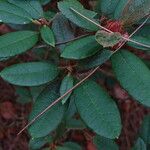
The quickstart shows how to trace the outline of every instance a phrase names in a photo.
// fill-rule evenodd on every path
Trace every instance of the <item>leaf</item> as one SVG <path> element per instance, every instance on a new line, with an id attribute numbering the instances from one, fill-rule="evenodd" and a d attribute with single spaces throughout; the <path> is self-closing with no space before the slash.
<path id="1" fill-rule="evenodd" d="M 147 115 L 144 119 L 142 125 L 140 129 L 140 136 L 144 141 L 146 144 L 150 144 L 150 115 Z"/>
<path id="2" fill-rule="evenodd" d="M 131 38 L 131 39 L 138 42 L 146 45 L 150 45 L 149 42 L 150 44 L 150 35 L 148 36 L 136 36 L 136 35 Z M 128 45 L 133 47 L 137 49 L 144 50 L 150 50 L 150 48 L 144 47 L 136 44 L 132 42 L 128 42 Z"/>
<path id="3" fill-rule="evenodd" d="M 21 8 L 14 5 L 5 1 L 0 1 L 0 22 L 8 23 L 19 24 L 27 24 L 31 22 L 32 20 L 32 16 L 26 12 L 26 11 Z"/>
<path id="4" fill-rule="evenodd" d="M 94 12 L 84 9 L 82 5 L 76 0 L 63 0 L 65 1 L 58 2 L 58 7 L 60 11 L 61 11 L 64 16 L 77 25 L 83 28 L 93 31 L 97 31 L 98 29 L 98 27 L 92 23 L 83 18 L 82 18 L 70 9 L 71 8 L 73 8 L 80 12 L 82 14 L 86 16 L 87 17 L 92 19 L 93 18 L 93 14 Z"/>
<path id="5" fill-rule="evenodd" d="M 138 139 L 135 145 L 132 149 L 133 150 L 146 150 L 146 146 L 144 142 L 141 138 L 138 138 Z"/>
<path id="6" fill-rule="evenodd" d="M 138 21 L 146 16 L 150 13 L 150 1 L 148 0 L 129 0 L 125 6 L 122 12 L 121 20 L 124 26 L 129 25 L 131 25 L 138 22 Z"/>
<path id="7" fill-rule="evenodd" d="M 28 62 L 30 63 L 25 63 L 13 65 L 5 68 L 5 69 L 0 72 L 0 75 L 2 78 L 10 83 L 17 85 L 24 86 L 35 86 L 43 84 L 53 80 L 58 74 L 58 70 L 56 66 L 52 64 L 44 62 Z"/>
<path id="8" fill-rule="evenodd" d="M 44 42 L 47 43 L 47 44 L 52 46 L 55 47 L 55 40 L 53 32 L 48 26 L 43 26 L 40 31 L 41 32 L 41 36 Z"/>
<path id="9" fill-rule="evenodd" d="M 29 146 L 31 150 L 37 150 L 44 146 L 46 143 L 52 142 L 52 137 L 48 135 L 49 136 L 38 138 L 34 138 L 30 139 Z"/>
<path id="10" fill-rule="evenodd" d="M 96 41 L 94 36 L 89 36 L 82 38 L 69 43 L 64 49 L 61 55 L 61 57 L 71 59 L 82 59 L 93 55 L 98 51 L 102 49 L 102 48 Z"/>
<path id="11" fill-rule="evenodd" d="M 58 13 L 55 17 L 52 23 L 52 29 L 56 38 L 57 43 L 64 42 L 74 38 L 74 26 L 72 26 L 69 22 L 62 14 Z M 62 52 L 62 50 L 65 46 L 67 44 L 62 44 L 58 46 L 57 47 L 61 50 Z"/>
<path id="12" fill-rule="evenodd" d="M 100 149 L 105 150 L 119 150 L 119 148 L 117 144 L 112 140 L 99 136 L 95 136 L 97 137 L 94 137 L 94 142 L 98 150 L 102 150 Z"/>
<path id="13" fill-rule="evenodd" d="M 128 0 L 120 0 L 119 3 L 118 3 L 114 13 L 114 19 L 116 19 L 116 20 L 121 18 L 122 12 L 126 5 Z"/>
<path id="14" fill-rule="evenodd" d="M 150 96 L 150 71 L 148 68 L 140 59 L 130 52 L 129 52 L 126 50 L 122 50 L 113 55 L 111 60 L 112 60 L 113 69 L 115 73 L 117 78 L 124 89 L 128 91 L 128 93 L 132 96 L 138 101 L 143 104 L 147 106 L 150 106 L 150 100 L 149 102 Z"/>
<path id="15" fill-rule="evenodd" d="M 63 117 L 64 111 L 64 106 L 59 103 L 58 103 L 45 113 L 35 122 L 29 127 L 29 133 L 30 133 L 32 137 L 37 138 L 42 137 L 47 135 L 55 129 L 56 129 L 59 124 L 61 121 Z M 56 99 L 59 97 L 57 89 L 58 88 L 55 84 L 55 83 L 50 86 L 45 88 L 45 89 L 38 97 L 34 104 L 32 111 L 30 115 L 29 120 L 31 120 L 35 117 L 40 113 Z"/>
<path id="16" fill-rule="evenodd" d="M 14 56 L 18 54 L 22 53 L 28 50 L 34 46 L 37 43 L 38 39 L 38 34 L 37 32 L 29 31 L 20 31 L 16 32 L 8 33 L 0 37 L 0 57 L 5 57 Z"/>
<path id="17" fill-rule="evenodd" d="M 63 144 L 65 145 L 57 147 L 57 149 L 55 150 L 82 150 L 82 149 L 78 144 L 71 142 L 67 142 L 65 143 Z"/>
<path id="18" fill-rule="evenodd" d="M 104 47 L 112 47 L 116 45 L 118 43 L 119 43 L 122 38 L 121 39 L 121 34 L 117 32 L 113 33 L 109 33 L 105 31 L 101 30 L 100 30 L 95 34 L 95 38 L 98 43 Z"/>
<path id="19" fill-rule="evenodd" d="M 60 94 L 61 96 L 66 93 L 69 89 L 73 87 L 73 77 L 70 75 L 66 75 L 68 76 L 65 76 L 61 83 L 60 90 Z M 62 99 L 62 104 L 65 104 L 69 97 L 70 97 L 71 93 L 69 94 L 65 97 Z"/>
<path id="20" fill-rule="evenodd" d="M 109 61 L 109 59 L 113 53 L 111 53 L 113 52 L 107 49 L 102 50 L 101 52 L 97 53 L 93 56 L 89 58 L 82 60 L 81 60 L 79 64 L 80 64 L 79 67 L 84 69 L 88 69 L 96 67 L 101 65 L 107 61 L 108 59 Z"/>
<path id="21" fill-rule="evenodd" d="M 113 14 L 116 8 L 118 3 L 119 3 L 119 0 L 100 0 L 98 4 L 98 7 L 102 8 L 100 9 L 103 14 L 108 15 Z"/>
<path id="22" fill-rule="evenodd" d="M 8 0 L 8 2 L 20 8 L 28 13 L 32 18 L 33 19 L 39 19 L 43 17 L 43 10 L 41 5 L 39 1 L 29 0 L 20 0 L 22 1 L 18 0 Z"/>
<path id="23" fill-rule="evenodd" d="M 39 0 L 42 5 L 46 5 L 48 3 L 52 1 L 50 0 Z"/>
<path id="24" fill-rule="evenodd" d="M 42 92 L 46 87 L 47 86 L 45 83 L 44 85 L 38 86 L 36 86 L 30 87 L 30 92 L 32 96 L 33 101 L 35 102 L 37 98 Z"/>
<path id="25" fill-rule="evenodd" d="M 45 11 L 44 14 L 44 18 L 47 20 L 51 20 L 52 19 L 53 21 L 56 14 L 56 12 L 52 11 Z"/>
<path id="26" fill-rule="evenodd" d="M 26 87 L 22 87 L 16 86 L 15 88 L 17 96 L 18 94 L 19 96 L 16 101 L 22 104 L 26 104 L 27 103 L 32 102 L 32 97 L 30 92 Z"/>
<path id="27" fill-rule="evenodd" d="M 92 81 L 88 81 L 83 84 L 83 85 L 76 89 L 74 93 L 75 95 L 75 102 L 78 110 L 80 114 L 82 119 L 84 120 L 86 124 L 98 134 L 108 138 L 113 139 L 118 137 L 121 131 L 121 121 L 119 111 L 116 104 L 115 103 L 109 96 L 99 85 Z"/>

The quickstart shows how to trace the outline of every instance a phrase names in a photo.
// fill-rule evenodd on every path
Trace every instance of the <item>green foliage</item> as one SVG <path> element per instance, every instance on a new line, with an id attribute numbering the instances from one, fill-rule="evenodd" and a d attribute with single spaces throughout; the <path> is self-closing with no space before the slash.
<path id="1" fill-rule="evenodd" d="M 7 1 L 0 1 L 0 18 L 1 22 L 17 24 L 25 24 L 30 23 L 33 19 L 37 19 L 43 17 L 43 11 L 41 6 L 39 2 L 38 1 L 22 0 L 23 1 L 17 0 L 9 0 Z"/>
<path id="2" fill-rule="evenodd" d="M 94 31 L 98 30 L 98 27 L 95 25 L 91 23 L 83 18 L 79 17 L 76 13 L 71 10 L 71 8 L 77 9 L 81 14 L 86 15 L 86 17 L 93 19 L 92 18 L 97 14 L 93 12 L 85 9 L 83 7 L 77 0 L 64 0 L 66 1 L 62 1 L 58 3 L 58 7 L 59 9 L 65 17 L 66 17 L 70 20 L 77 25 L 81 27 L 89 30 Z"/>
<path id="3" fill-rule="evenodd" d="M 30 133 L 32 137 L 36 138 L 43 137 L 47 135 L 57 127 L 61 121 L 64 113 L 64 106 L 60 103 L 56 105 L 53 108 L 48 111 L 41 117 L 40 117 L 38 121 L 33 124 L 29 127 L 29 133 Z M 52 84 L 44 89 L 44 91 L 40 94 L 35 102 L 31 113 L 29 119 L 30 120 L 32 119 L 37 115 L 43 110 L 57 98 L 59 97 L 56 85 Z"/>
<path id="4" fill-rule="evenodd" d="M 101 31 L 99 31 L 95 34 L 95 38 L 98 43 L 104 47 L 112 47 L 118 43 L 119 43 L 119 42 L 121 39 L 121 34 L 116 32 L 114 33 L 109 33 L 105 31 L 99 30 Z"/>
<path id="5" fill-rule="evenodd" d="M 117 5 L 119 2 L 119 0 L 108 0 L 110 1 L 106 0 L 99 0 L 97 5 L 96 8 L 97 11 L 101 11 L 102 14 L 108 16 L 106 15 L 110 16 L 109 15 L 113 16 L 112 13 L 113 15 L 115 10 L 117 6 Z"/>
<path id="6" fill-rule="evenodd" d="M 75 40 L 77 41 L 70 42 L 70 44 L 66 45 L 66 46 L 63 51 L 61 55 L 61 57 L 69 59 L 82 59 L 93 55 L 98 51 L 102 49 L 102 47 L 95 41 L 95 37 L 93 36 L 88 36 L 86 37 L 85 37 L 81 39 Z"/>
<path id="7" fill-rule="evenodd" d="M 146 36 L 136 36 L 132 37 L 133 40 L 138 42 L 141 43 L 148 45 L 149 45 L 150 41 L 150 35 Z M 145 47 L 141 46 L 137 46 L 137 45 L 131 42 L 128 42 L 128 46 L 129 45 L 137 49 L 142 50 L 149 50 L 150 52 L 150 48 Z"/>
<path id="8" fill-rule="evenodd" d="M 29 146 L 31 150 L 38 150 L 47 143 L 50 143 L 52 141 L 52 137 L 48 135 L 48 136 L 40 138 L 34 138 L 30 139 Z"/>
<path id="9" fill-rule="evenodd" d="M 56 149 L 61 150 L 81 150 L 80 146 L 72 142 L 62 143 L 62 137 L 67 139 L 68 131 L 75 129 L 80 129 L 82 131 L 87 128 L 97 134 L 94 141 L 98 149 L 109 150 L 119 150 L 118 145 L 113 141 L 120 136 L 122 126 L 119 112 L 122 112 L 115 102 L 112 91 L 114 85 L 118 80 L 123 88 L 137 101 L 147 107 L 150 107 L 150 69 L 139 59 L 142 58 L 149 65 L 148 58 L 150 47 L 149 43 L 150 39 L 149 20 L 143 24 L 137 32 L 128 40 L 123 50 L 117 49 L 120 46 L 124 36 L 132 34 L 137 27 L 141 25 L 150 12 L 150 0 L 98 0 L 95 7 L 93 1 L 89 1 L 92 4 L 83 6 L 79 0 L 64 0 L 58 1 L 56 6 L 56 1 L 48 0 L 0 0 L 0 21 L 6 28 L 9 33 L 3 34 L 4 31 L 0 30 L 0 60 L 2 65 L 0 65 L 0 77 L 7 82 L 13 84 L 16 91 L 17 98 L 17 102 L 24 104 L 29 103 L 33 105 L 31 113 L 29 116 L 29 126 L 28 131 L 31 136 L 29 145 L 30 149 L 42 149 L 45 144 L 56 144 Z M 144 120 L 139 133 L 139 138 L 132 150 L 146 150 L 150 143 L 149 130 L 149 115 Z M 94 74 L 95 73 L 94 77 L 87 81 L 86 80 Z M 112 31 L 106 33 L 106 31 L 105 27 Z M 66 94 L 70 88 L 72 88 L 75 89 Z M 139 50 L 143 50 L 142 54 L 138 52 Z M 103 90 L 102 86 L 109 90 Z M 90 7 L 92 9 L 84 9 Z"/>
<path id="10" fill-rule="evenodd" d="M 21 87 L 17 86 L 15 87 L 16 91 L 16 94 L 20 96 L 17 98 L 17 102 L 22 103 L 20 104 L 25 104 L 31 102 L 32 102 L 32 97 L 30 92 L 29 89 L 25 88 L 27 87 Z"/>
<path id="11" fill-rule="evenodd" d="M 14 56 L 18 54 L 22 53 L 28 50 L 34 46 L 37 43 L 38 39 L 38 34 L 37 32 L 29 31 L 20 31 L 16 32 L 8 33 L 0 37 L 0 57 L 5 57 Z"/>
<path id="12" fill-rule="evenodd" d="M 105 137 L 113 139 L 118 137 L 121 131 L 121 122 L 119 112 L 117 107 L 115 103 L 109 96 L 99 85 L 92 81 L 88 81 L 75 90 L 74 95 L 75 93 L 75 102 L 78 110 L 82 118 L 88 126 L 96 132 L 96 133 Z"/>
<path id="13" fill-rule="evenodd" d="M 129 52 L 126 50 L 122 50 L 113 55 L 112 57 L 112 61 L 113 69 L 115 73 L 117 78 L 122 86 L 128 91 L 131 96 L 132 96 L 138 101 L 143 104 L 147 106 L 150 106 L 150 100 L 149 102 L 150 92 L 150 71 L 148 68 L 140 59 L 130 52 Z"/>
<path id="14" fill-rule="evenodd" d="M 130 25 L 136 23 L 141 19 L 150 13 L 150 1 L 148 0 L 132 0 L 128 1 L 128 2 L 122 12 L 121 21 L 122 21 L 124 25 Z"/>
<path id="15" fill-rule="evenodd" d="M 68 76 L 65 76 L 61 83 L 60 90 L 60 95 L 63 96 L 61 95 L 65 94 L 65 92 L 66 92 L 73 87 L 73 77 L 70 75 L 66 75 Z M 70 97 L 71 93 L 69 94 L 65 97 L 63 98 L 62 103 L 62 104 L 66 103 L 67 99 Z"/>
<path id="16" fill-rule="evenodd" d="M 53 33 L 51 29 L 47 26 L 43 26 L 40 31 L 41 32 L 41 36 L 44 42 L 47 43 L 47 44 L 52 46 L 55 47 L 55 41 Z"/>
<path id="17" fill-rule="evenodd" d="M 141 138 L 138 138 L 137 143 L 136 141 L 135 146 L 131 149 L 134 150 L 147 150 L 146 147 L 146 146 L 144 142 Z"/>
<path id="18" fill-rule="evenodd" d="M 98 150 L 100 149 L 105 150 L 110 150 L 108 149 L 115 150 L 119 150 L 119 147 L 118 146 L 114 141 L 100 136 L 96 136 L 94 139 L 94 142 Z"/>
<path id="19" fill-rule="evenodd" d="M 93 56 L 89 58 L 85 59 L 81 61 L 80 60 L 80 64 L 81 68 L 90 69 L 88 68 L 93 68 L 99 66 L 100 66 L 108 60 L 109 60 L 109 59 L 113 53 L 111 53 L 113 52 L 107 49 L 102 50 L 101 52 L 97 53 Z"/>
<path id="20" fill-rule="evenodd" d="M 63 147 L 59 146 L 56 150 L 81 150 L 81 148 L 78 144 L 71 142 L 67 142 L 65 143 L 64 143 Z"/>
<path id="21" fill-rule="evenodd" d="M 23 86 L 35 86 L 43 84 L 48 82 L 54 79 L 58 74 L 58 70 L 56 66 L 52 64 L 44 62 L 33 62 L 29 63 L 25 63 L 13 65 L 6 68 L 0 72 L 0 76 L 5 80 L 13 84 Z"/>
<path id="22" fill-rule="evenodd" d="M 64 17 L 61 13 L 60 13 L 56 14 L 56 15 L 52 23 L 52 27 L 56 40 L 58 43 L 67 41 L 74 38 L 74 32 L 73 34 L 74 27 L 73 25 L 69 23 L 68 19 Z M 62 51 L 66 44 L 62 44 L 57 47 Z"/>

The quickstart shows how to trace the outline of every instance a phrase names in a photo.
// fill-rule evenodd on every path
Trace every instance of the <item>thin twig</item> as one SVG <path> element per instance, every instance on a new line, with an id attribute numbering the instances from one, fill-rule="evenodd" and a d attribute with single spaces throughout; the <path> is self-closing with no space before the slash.
<path id="1" fill-rule="evenodd" d="M 60 42 L 59 42 L 55 44 L 56 46 L 66 44 L 68 43 L 79 39 L 90 35 L 91 34 L 86 33 L 88 34 L 86 34 L 73 38 L 72 39 Z M 36 48 L 42 48 L 49 47 L 49 46 L 45 44 L 42 44 L 35 47 Z"/>
<path id="2" fill-rule="evenodd" d="M 110 30 L 102 26 L 98 23 L 94 21 L 83 15 L 73 8 L 71 7 L 70 9 L 74 12 L 76 13 L 85 19 L 99 27 L 104 30 L 110 33 L 115 33 Z M 147 44 L 140 43 L 129 38 L 130 37 L 127 38 L 123 36 L 122 35 L 122 39 L 123 39 L 127 41 L 129 41 L 138 45 L 145 47 L 150 48 L 150 45 L 145 45 Z"/>
<path id="3" fill-rule="evenodd" d="M 48 110 L 53 106 L 60 101 L 67 95 L 70 93 L 76 88 L 80 85 L 92 75 L 98 70 L 99 66 L 97 67 L 92 71 L 83 79 L 77 83 L 77 84 L 67 91 L 67 92 L 57 99 L 51 104 L 47 107 L 39 114 L 25 126 L 17 135 L 19 135 L 32 124 L 40 117 Z"/>
<path id="4" fill-rule="evenodd" d="M 150 18 L 150 14 L 141 25 L 137 28 L 136 28 L 134 32 L 130 34 L 129 38 L 131 38 L 135 33 L 141 29 L 148 20 Z M 123 45 L 128 41 L 124 40 L 126 41 L 123 41 L 121 45 L 113 52 L 113 54 L 117 52 L 119 50 L 121 50 L 119 49 L 123 47 Z"/>
<path id="5" fill-rule="evenodd" d="M 84 34 L 86 35 L 82 35 L 69 40 L 61 42 L 55 44 L 56 46 L 68 43 L 79 39 L 90 35 L 91 34 Z"/>

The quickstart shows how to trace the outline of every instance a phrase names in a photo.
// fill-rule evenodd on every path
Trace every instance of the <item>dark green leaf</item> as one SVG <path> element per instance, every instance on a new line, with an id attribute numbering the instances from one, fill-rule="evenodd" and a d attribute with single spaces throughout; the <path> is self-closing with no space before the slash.
<path id="1" fill-rule="evenodd" d="M 22 103 L 20 104 L 25 104 L 31 102 L 32 102 L 32 97 L 30 92 L 29 89 L 25 88 L 27 87 L 21 87 L 17 86 L 15 87 L 16 91 L 16 94 L 20 96 L 17 98 L 17 102 Z"/>
<path id="2" fill-rule="evenodd" d="M 75 102 L 78 110 L 80 114 L 82 119 L 84 120 L 86 124 L 98 134 L 108 138 L 113 139 L 118 137 L 121 131 L 121 121 L 118 108 L 113 99 L 112 100 L 109 96 L 99 85 L 92 81 L 87 81 L 81 86 L 75 90 Z"/>
<path id="3" fill-rule="evenodd" d="M 144 119 L 142 125 L 140 129 L 140 136 L 144 141 L 146 144 L 150 144 L 150 115 L 147 115 Z"/>
<path id="4" fill-rule="evenodd" d="M 112 52 L 112 51 L 105 49 L 103 50 L 101 51 L 103 52 L 100 52 L 91 57 L 84 60 L 80 61 L 79 65 L 81 68 L 88 69 L 98 66 L 102 65 L 104 63 L 108 60 L 109 60 L 109 59 L 113 53 Z"/>
<path id="5" fill-rule="evenodd" d="M 54 18 L 56 14 L 56 12 L 50 11 L 45 11 L 44 14 L 44 18 L 48 20 L 54 19 Z"/>
<path id="6" fill-rule="evenodd" d="M 16 6 L 17 5 L 14 5 L 5 1 L 0 1 L 0 22 L 8 23 L 19 24 L 26 24 L 31 22 L 32 20 L 32 16 L 27 12 L 21 8 Z"/>
<path id="7" fill-rule="evenodd" d="M 71 10 L 70 8 L 73 8 L 80 12 L 82 14 L 86 16 L 87 17 L 92 19 L 93 17 L 94 16 L 97 14 L 93 12 L 85 9 L 83 7 L 77 0 L 65 0 L 60 2 L 59 1 L 58 6 L 59 10 L 61 11 L 63 15 L 77 25 L 81 27 L 89 30 L 96 31 L 98 30 L 98 27 L 92 23 L 81 17 Z M 95 15 L 93 15 L 94 13 Z"/>
<path id="8" fill-rule="evenodd" d="M 16 7 L 20 8 L 29 14 L 32 18 L 33 19 L 38 19 L 43 17 L 43 10 L 40 3 L 38 2 L 40 1 L 35 0 L 37 1 L 33 0 L 20 0 L 22 1 L 18 0 L 9 0 L 7 1 L 13 5 L 18 6 Z"/>
<path id="9" fill-rule="evenodd" d="M 100 7 L 101 12 L 106 15 L 108 15 L 113 14 L 116 8 L 118 3 L 119 3 L 119 0 L 100 0 L 97 7 L 99 7 L 97 9 Z"/>
<path id="10" fill-rule="evenodd" d="M 29 146 L 31 150 L 38 150 L 42 147 L 47 143 L 51 142 L 52 140 L 52 136 L 51 138 L 48 134 L 48 136 L 39 138 L 34 138 L 30 139 Z"/>
<path id="11" fill-rule="evenodd" d="M 86 126 L 82 120 L 73 118 L 69 118 L 71 119 L 66 120 L 66 128 L 69 129 L 81 129 L 79 130 L 84 129 L 86 128 Z"/>
<path id="12" fill-rule="evenodd" d="M 119 148 L 117 144 L 112 140 L 99 136 L 97 136 L 94 138 L 94 142 L 98 150 L 119 150 Z"/>
<path id="13" fill-rule="evenodd" d="M 65 144 L 61 147 L 62 146 L 57 147 L 57 149 L 55 150 L 82 150 L 82 149 L 78 144 L 71 142 L 68 142 L 64 143 Z"/>
<path id="14" fill-rule="evenodd" d="M 73 77 L 70 75 L 66 75 L 68 76 L 65 76 L 61 83 L 60 90 L 60 94 L 61 96 L 67 92 L 67 91 L 73 87 Z M 62 99 L 62 104 L 65 104 L 69 97 L 70 97 L 71 93 L 67 95 L 67 96 Z"/>
<path id="15" fill-rule="evenodd" d="M 40 31 L 41 32 L 41 36 L 45 43 L 47 43 L 47 44 L 52 46 L 55 47 L 55 40 L 53 32 L 48 26 L 43 26 Z"/>
<path id="16" fill-rule="evenodd" d="M 129 52 L 126 50 L 121 50 L 112 56 L 112 61 L 113 69 L 115 73 L 117 78 L 120 82 L 123 87 L 124 88 L 128 91 L 131 96 L 132 96 L 138 101 L 143 104 L 147 106 L 150 106 L 150 100 L 149 102 L 150 96 L 150 71 L 146 65 L 137 57 L 133 54 Z"/>
<path id="17" fill-rule="evenodd" d="M 114 13 L 114 18 L 116 19 L 120 19 L 122 14 L 122 12 L 125 7 L 127 3 L 127 0 L 119 0 L 119 3 L 118 3 Z"/>
<path id="18" fill-rule="evenodd" d="M 97 42 L 96 43 L 95 36 L 87 36 L 89 37 L 85 37 L 69 43 L 64 49 L 61 55 L 61 57 L 67 58 L 70 59 L 82 59 L 93 55 L 98 51 L 102 49 L 102 45 L 101 47 Z"/>
<path id="19" fill-rule="evenodd" d="M 0 37 L 0 57 L 5 57 L 14 56 L 21 53 L 26 51 L 33 47 L 37 42 L 38 40 L 38 34 L 37 32 L 29 31 L 20 31 L 16 32 L 8 33 Z"/>
<path id="20" fill-rule="evenodd" d="M 58 70 L 56 66 L 52 64 L 48 63 L 40 62 L 28 62 L 30 63 L 25 63 L 13 65 L 6 68 L 0 72 L 0 76 L 5 80 L 13 84 L 23 86 L 35 86 L 43 84 L 48 82 L 54 79 L 58 74 Z"/>
<path id="21" fill-rule="evenodd" d="M 42 5 L 46 5 L 48 3 L 52 1 L 50 0 L 39 0 Z"/>
<path id="22" fill-rule="evenodd" d="M 46 87 L 47 85 L 45 83 L 44 85 L 38 86 L 36 86 L 30 87 L 30 92 L 32 96 L 33 102 L 34 100 L 34 103 L 37 98 Z"/>
<path id="23" fill-rule="evenodd" d="M 52 23 L 52 28 L 54 32 L 55 38 L 56 36 L 57 43 L 64 42 L 74 38 L 74 32 L 73 28 L 75 28 L 71 26 L 71 22 L 70 24 L 69 22 L 63 15 L 59 13 L 59 14 L 56 15 Z M 65 46 L 67 44 L 62 44 L 57 47 L 60 48 L 62 50 Z"/>
<path id="24" fill-rule="evenodd" d="M 132 149 L 133 150 L 147 150 L 146 147 L 145 143 L 144 142 L 141 138 L 138 138 L 138 139 L 135 145 Z"/>
<path id="25" fill-rule="evenodd" d="M 124 8 L 122 12 L 121 21 L 123 24 L 124 25 L 131 25 L 138 22 L 141 19 L 146 16 L 150 13 L 150 0 L 131 0 L 129 1 L 128 1 Z"/>
<path id="26" fill-rule="evenodd" d="M 133 36 L 132 39 L 133 40 L 146 45 L 150 45 L 150 35 L 146 36 Z M 144 50 L 150 50 L 150 48 L 147 48 L 136 44 L 132 42 L 128 42 L 128 45 L 133 47 L 137 49 Z"/>
<path id="27" fill-rule="evenodd" d="M 105 31 L 101 30 L 100 30 L 95 34 L 95 38 L 98 43 L 104 47 L 112 47 L 118 43 L 122 38 L 121 39 L 121 34 L 117 32 L 113 33 L 109 33 Z"/>
<path id="28" fill-rule="evenodd" d="M 61 121 L 64 113 L 64 106 L 59 103 L 58 103 L 49 110 L 44 114 L 35 122 L 29 127 L 29 133 L 30 133 L 32 137 L 37 138 L 42 137 L 47 135 L 52 131 L 57 128 L 57 127 Z M 49 105 L 56 99 L 59 97 L 57 89 L 59 87 L 55 87 L 55 85 L 53 85 L 51 86 L 46 88 L 38 97 L 34 104 L 32 111 L 30 115 L 30 119 L 28 120 L 32 120 L 35 117 L 40 113 Z"/>

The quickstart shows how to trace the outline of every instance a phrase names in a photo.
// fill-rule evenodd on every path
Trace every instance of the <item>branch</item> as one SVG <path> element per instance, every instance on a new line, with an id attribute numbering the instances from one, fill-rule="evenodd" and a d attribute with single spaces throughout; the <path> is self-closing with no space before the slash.
<path id="1" fill-rule="evenodd" d="M 65 44 L 79 39 L 87 36 L 91 34 L 84 34 L 86 35 L 82 35 L 69 40 L 61 42 L 55 44 L 56 46 L 59 45 Z"/>

